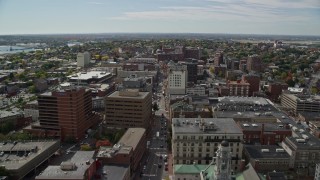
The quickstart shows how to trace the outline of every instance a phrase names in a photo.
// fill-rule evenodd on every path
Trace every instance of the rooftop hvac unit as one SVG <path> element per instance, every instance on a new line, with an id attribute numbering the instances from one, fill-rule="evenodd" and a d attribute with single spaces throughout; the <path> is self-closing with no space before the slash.
<path id="1" fill-rule="evenodd" d="M 306 140 L 310 139 L 309 138 L 309 136 L 305 134 L 302 134 L 302 138 Z"/>
<path id="2" fill-rule="evenodd" d="M 249 127 L 251 125 L 247 124 L 243 124 L 244 127 Z"/>
<path id="3" fill-rule="evenodd" d="M 68 171 L 73 170 L 74 170 L 76 166 L 75 165 L 74 163 L 70 162 L 62 162 L 60 166 L 61 170 L 68 170 L 66 171 L 70 170 Z"/>
<path id="4" fill-rule="evenodd" d="M 277 148 L 276 151 L 277 152 L 285 152 L 285 150 L 281 148 Z"/>
<path id="5" fill-rule="evenodd" d="M 297 139 L 295 140 L 299 143 L 305 143 L 307 141 L 304 139 Z"/>
<path id="6" fill-rule="evenodd" d="M 269 149 L 261 149 L 261 152 L 265 153 L 263 152 L 269 152 Z"/>

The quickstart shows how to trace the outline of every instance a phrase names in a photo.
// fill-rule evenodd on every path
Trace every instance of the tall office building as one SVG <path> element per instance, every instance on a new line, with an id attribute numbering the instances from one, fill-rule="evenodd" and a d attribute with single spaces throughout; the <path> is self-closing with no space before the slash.
<path id="1" fill-rule="evenodd" d="M 249 56 L 247 60 L 247 69 L 248 71 L 252 71 L 261 72 L 263 67 L 262 64 L 262 59 L 257 55 L 251 55 L 253 56 Z"/>
<path id="2" fill-rule="evenodd" d="M 194 59 L 186 59 L 186 61 L 181 64 L 188 66 L 187 67 L 187 73 L 188 71 L 187 76 L 188 82 L 191 82 L 196 84 L 197 82 L 198 68 L 197 64 L 198 66 L 198 60 Z"/>
<path id="3" fill-rule="evenodd" d="M 214 65 L 217 66 L 221 66 L 219 65 L 223 63 L 223 53 L 221 52 L 217 52 L 214 57 Z"/>
<path id="4" fill-rule="evenodd" d="M 121 128 L 142 127 L 147 129 L 150 125 L 150 121 L 152 112 L 152 96 L 150 92 L 139 92 L 139 90 L 133 89 L 128 89 L 121 91 L 117 91 L 106 97 L 106 101 L 105 105 L 106 107 L 105 111 L 106 119 L 105 118 L 107 127 L 117 128 Z"/>
<path id="5" fill-rule="evenodd" d="M 260 77 L 256 75 L 250 74 L 246 74 L 248 75 L 243 75 L 242 77 L 242 81 L 245 82 L 249 83 L 249 90 L 248 95 L 252 97 L 254 92 L 258 92 L 260 88 Z"/>
<path id="6" fill-rule="evenodd" d="M 176 64 L 173 62 L 171 60 L 168 64 L 169 73 L 168 80 L 168 93 L 171 94 L 182 94 L 184 95 L 186 91 L 187 80 L 188 76 L 188 72 L 187 67 L 186 65 Z"/>
<path id="7" fill-rule="evenodd" d="M 48 136 L 61 137 L 62 141 L 72 137 L 76 140 L 80 139 L 84 137 L 87 130 L 95 124 L 99 123 L 100 117 L 92 112 L 92 105 L 91 90 L 86 89 L 82 88 L 71 88 L 69 89 L 63 90 L 46 93 L 44 93 L 38 96 L 39 122 L 38 124 L 33 124 L 30 129 L 25 129 L 25 130 L 37 135 L 42 136 Z"/>
<path id="8" fill-rule="evenodd" d="M 90 62 L 90 54 L 89 52 L 85 52 L 83 53 L 78 53 L 77 56 L 77 66 L 79 67 L 83 67 L 83 68 L 88 66 Z"/>

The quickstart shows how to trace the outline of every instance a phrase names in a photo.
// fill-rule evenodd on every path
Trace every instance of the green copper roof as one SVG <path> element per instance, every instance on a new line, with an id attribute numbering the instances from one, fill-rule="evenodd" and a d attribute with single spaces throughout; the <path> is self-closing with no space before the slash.
<path id="1" fill-rule="evenodd" d="M 200 175 L 200 171 L 206 169 L 206 167 L 209 165 L 201 165 L 197 164 L 193 165 L 179 164 L 178 165 L 174 165 L 174 173 L 177 174 L 195 174 L 199 173 Z"/>

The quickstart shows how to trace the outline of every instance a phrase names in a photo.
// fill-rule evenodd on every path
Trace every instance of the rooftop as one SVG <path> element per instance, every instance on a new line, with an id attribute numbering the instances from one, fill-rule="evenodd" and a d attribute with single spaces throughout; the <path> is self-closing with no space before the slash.
<path id="1" fill-rule="evenodd" d="M 241 130 L 232 118 L 173 118 L 172 121 L 173 127 L 173 131 L 176 133 L 183 133 L 190 134 L 188 133 L 201 134 L 206 134 L 210 133 L 221 134 L 225 133 L 230 134 L 242 134 Z"/>
<path id="2" fill-rule="evenodd" d="M 123 98 L 138 99 L 143 99 L 150 93 L 148 92 L 138 92 L 138 95 L 136 96 L 124 96 L 123 93 L 121 95 L 120 91 L 115 91 L 115 92 L 109 95 L 108 98 Z M 125 90 L 128 91 L 129 93 L 129 90 Z"/>
<path id="3" fill-rule="evenodd" d="M 145 133 L 147 131 L 143 128 L 129 128 L 126 132 L 121 138 L 118 143 L 119 144 L 123 144 L 123 145 L 132 147 L 133 149 L 134 150 Z"/>
<path id="4" fill-rule="evenodd" d="M 10 111 L 0 110 L 0 118 L 4 118 L 18 115 L 23 115 L 23 112 L 20 110 L 16 110 L 14 109 Z"/>
<path id="5" fill-rule="evenodd" d="M 244 145 L 245 150 L 247 151 L 250 157 L 250 158 L 257 159 L 273 159 L 278 158 L 283 159 L 283 158 L 289 160 L 290 156 L 282 147 L 274 145 Z"/>
<path id="6" fill-rule="evenodd" d="M 262 128 L 262 124 L 264 127 L 264 131 L 277 131 L 281 130 L 282 131 L 286 131 L 291 132 L 291 130 L 289 126 L 285 124 L 281 123 L 258 123 L 254 122 L 256 123 L 239 123 L 239 124 L 243 130 L 250 131 L 255 131 L 259 130 L 259 132 Z"/>
<path id="7" fill-rule="evenodd" d="M 96 79 L 99 79 L 107 76 L 111 74 L 110 73 L 101 71 L 90 71 L 88 72 L 80 72 L 69 76 L 67 77 L 71 79 L 72 80 L 87 80 L 92 78 Z"/>
<path id="8" fill-rule="evenodd" d="M 174 165 L 174 174 L 201 174 L 199 173 L 204 170 L 209 166 L 207 165 L 193 164 L 189 165 L 185 164 L 176 164 L 178 165 Z"/>
<path id="9" fill-rule="evenodd" d="M 60 164 L 71 164 L 75 165 L 75 169 L 71 170 L 63 170 L 62 171 L 61 166 L 48 166 L 41 174 L 35 178 L 38 179 L 56 179 L 60 178 L 67 179 L 83 179 L 83 177 L 86 171 L 94 161 L 93 157 L 95 152 L 93 151 L 77 151 L 74 155 L 69 162 L 64 162 Z"/>
<path id="10" fill-rule="evenodd" d="M 35 142 L 19 142 L 15 144 L 16 143 L 1 143 L 0 148 L 0 152 L 4 152 L 4 156 L 0 157 L 0 166 L 4 166 L 9 170 L 15 170 L 25 165 L 32 160 L 45 151 L 53 146 L 57 143 L 57 141 L 53 141 L 39 142 L 33 141 Z M 22 154 L 18 154 L 19 150 L 21 152 L 27 152 Z"/>
<path id="11" fill-rule="evenodd" d="M 106 179 L 115 180 L 120 180 L 124 179 L 126 174 L 129 170 L 129 166 L 112 165 L 106 165 L 104 166 L 103 167 L 103 173 L 105 178 L 106 176 Z"/>

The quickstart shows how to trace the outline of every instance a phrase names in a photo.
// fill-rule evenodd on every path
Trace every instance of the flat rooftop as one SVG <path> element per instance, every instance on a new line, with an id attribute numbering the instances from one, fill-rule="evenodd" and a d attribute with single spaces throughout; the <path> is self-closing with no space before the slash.
<path id="1" fill-rule="evenodd" d="M 242 127 L 241 128 L 246 131 L 260 131 L 262 129 L 262 125 L 264 125 L 264 132 L 271 131 L 286 131 L 291 132 L 291 128 L 287 125 L 282 123 L 252 123 L 243 122 L 237 124 Z"/>
<path id="2" fill-rule="evenodd" d="M 125 178 L 126 172 L 127 174 L 129 170 L 129 166 L 119 165 L 104 165 L 102 169 L 103 169 L 103 173 L 107 173 L 103 176 L 107 179 L 114 180 L 121 180 Z"/>
<path id="3" fill-rule="evenodd" d="M 57 141 L 53 141 L 39 142 L 33 141 L 35 142 L 18 142 L 17 144 L 11 143 L 0 143 L 0 152 L 4 152 L 4 154 L 0 159 L 0 166 L 4 166 L 9 170 L 15 170 L 20 168 L 37 157 L 39 155 L 57 143 Z M 23 152 L 28 152 L 27 155 L 25 153 L 21 154 L 17 154 L 18 151 Z M 46 155 L 50 157 L 51 154 Z"/>
<path id="4" fill-rule="evenodd" d="M 289 161 L 290 156 L 282 147 L 274 145 L 244 145 L 244 148 L 248 153 L 250 157 L 250 158 L 257 159 L 276 159 L 274 158 L 281 159 L 288 159 Z"/>
<path id="5" fill-rule="evenodd" d="M 78 73 L 68 76 L 67 77 L 72 80 L 84 80 L 93 79 L 91 78 L 95 79 L 99 79 L 109 76 L 111 73 L 106 72 L 102 71 L 90 71 L 88 72 L 82 72 Z"/>
<path id="6" fill-rule="evenodd" d="M 225 134 L 223 133 L 230 134 L 242 134 L 242 131 L 232 118 L 173 118 L 172 121 L 173 126 L 173 130 L 175 133 L 190 134 L 190 133 L 197 134 Z M 200 129 L 200 124 L 202 120 L 204 122 L 206 126 L 210 126 L 213 128 L 210 128 L 205 131 L 203 131 L 201 127 Z"/>
<path id="7" fill-rule="evenodd" d="M 93 157 L 95 152 L 93 151 L 77 151 L 74 155 L 69 162 L 74 164 L 77 167 L 73 170 L 62 170 L 60 166 L 49 166 L 38 176 L 34 179 L 60 179 L 58 178 L 67 179 L 83 179 L 84 175 L 86 171 L 94 161 Z M 86 162 L 88 162 L 89 161 L 88 165 Z"/>
<path id="8" fill-rule="evenodd" d="M 143 128 L 129 128 L 126 132 L 121 138 L 118 142 L 118 144 L 123 144 L 121 145 L 129 146 L 133 148 L 133 150 L 135 150 L 139 142 L 145 133 L 147 131 Z"/>
<path id="9" fill-rule="evenodd" d="M 107 97 L 110 98 L 121 98 L 136 99 L 143 99 L 150 93 L 148 92 L 139 92 L 137 96 L 128 96 L 120 95 L 120 92 L 118 91 L 116 91 L 114 92 Z"/>

